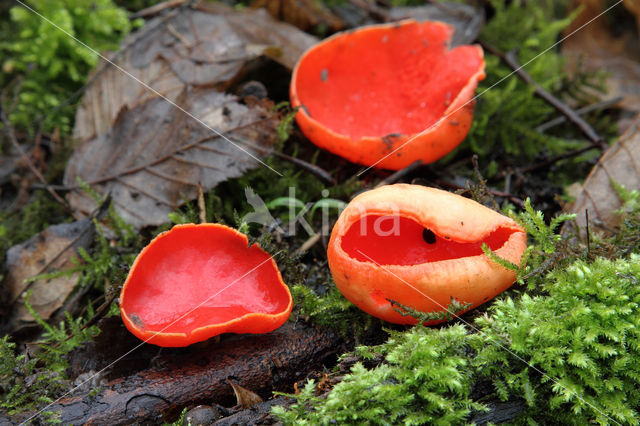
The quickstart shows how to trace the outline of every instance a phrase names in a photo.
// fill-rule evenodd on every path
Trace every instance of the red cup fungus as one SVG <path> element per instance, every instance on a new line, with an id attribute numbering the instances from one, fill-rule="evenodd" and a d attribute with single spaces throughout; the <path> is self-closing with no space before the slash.
<path id="1" fill-rule="evenodd" d="M 292 106 L 300 108 L 295 117 L 302 131 L 316 145 L 358 164 L 396 170 L 406 167 L 417 160 L 427 163 L 435 161 L 453 150 L 466 136 L 472 121 L 474 105 L 472 100 L 477 83 L 485 77 L 483 52 L 480 46 L 460 46 L 449 50 L 449 44 L 454 30 L 450 25 L 440 22 L 406 20 L 401 22 L 368 26 L 334 35 L 315 45 L 304 53 L 293 70 L 290 92 Z"/>
<path id="2" fill-rule="evenodd" d="M 274 330 L 286 322 L 292 310 L 292 298 L 288 288 L 285 284 L 274 260 L 256 244 L 249 247 L 247 237 L 234 229 L 220 224 L 178 225 L 154 238 L 138 255 L 123 286 L 120 297 L 120 310 L 125 326 L 135 335 L 146 342 L 167 347 L 181 347 L 205 340 L 223 333 L 266 333 Z"/>
<path id="3" fill-rule="evenodd" d="M 345 297 L 365 312 L 389 322 L 403 324 L 415 323 L 415 319 L 396 312 L 389 300 L 426 312 L 444 311 L 453 298 L 460 302 L 469 303 L 471 309 L 489 300 L 510 287 L 515 280 L 515 273 L 492 261 L 482 250 L 482 242 L 486 244 L 496 255 L 518 265 L 526 247 L 526 233 L 515 221 L 466 198 L 440 190 L 416 185 L 397 184 L 381 187 L 361 194 L 354 198 L 341 214 L 332 231 L 328 249 L 329 266 L 336 285 Z"/>

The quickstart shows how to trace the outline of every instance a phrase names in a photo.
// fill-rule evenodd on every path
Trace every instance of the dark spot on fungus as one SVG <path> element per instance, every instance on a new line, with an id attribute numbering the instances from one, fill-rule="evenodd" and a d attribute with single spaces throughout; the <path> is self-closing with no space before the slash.
<path id="1" fill-rule="evenodd" d="M 464 222 L 462 221 L 460 222 L 461 226 L 464 226 Z"/>
<path id="2" fill-rule="evenodd" d="M 230 109 L 226 106 L 224 106 L 222 112 L 225 117 L 229 117 L 231 114 L 231 113 Z"/>
<path id="3" fill-rule="evenodd" d="M 300 108 L 303 109 L 306 114 L 310 117 L 312 117 L 312 116 L 309 111 L 307 107 L 305 105 L 301 105 Z"/>
<path id="4" fill-rule="evenodd" d="M 423 231 L 423 238 L 426 243 L 430 244 L 434 244 L 436 241 L 436 237 L 434 233 L 430 230 L 426 228 Z"/>
<path id="5" fill-rule="evenodd" d="M 134 314 L 130 314 L 130 318 L 133 323 L 137 326 L 139 327 L 143 327 L 144 325 L 142 321 L 138 315 Z"/>
<path id="6" fill-rule="evenodd" d="M 451 120 L 453 121 L 449 121 L 449 124 L 453 126 L 458 126 L 459 124 L 459 122 L 455 121 Z"/>
<path id="7" fill-rule="evenodd" d="M 136 199 L 138 198 L 140 194 L 137 192 L 131 192 L 131 198 L 135 200 Z"/>
<path id="8" fill-rule="evenodd" d="M 386 150 L 391 151 L 395 142 L 394 139 L 395 139 L 401 136 L 401 134 L 397 133 L 392 133 L 382 137 L 382 141 L 384 142 Z"/>
<path id="9" fill-rule="evenodd" d="M 325 67 L 324 69 L 322 69 L 320 74 L 320 78 L 322 82 L 326 82 L 328 78 L 328 71 Z"/>

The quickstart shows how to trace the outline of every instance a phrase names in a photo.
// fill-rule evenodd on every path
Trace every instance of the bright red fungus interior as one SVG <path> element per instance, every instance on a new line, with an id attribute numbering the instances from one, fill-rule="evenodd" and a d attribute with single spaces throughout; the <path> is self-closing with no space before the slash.
<path id="1" fill-rule="evenodd" d="M 363 29 L 331 39 L 309 52 L 298 65 L 296 89 L 300 101 L 314 119 L 336 132 L 353 137 L 374 136 L 383 136 L 391 134 L 414 134 L 422 131 L 442 117 L 447 108 L 482 65 L 482 54 L 474 46 L 460 46 L 448 51 L 448 43 L 452 33 L 451 28 L 440 23 L 428 22 L 421 23 L 412 22 L 398 25 Z"/>
<path id="2" fill-rule="evenodd" d="M 351 257 L 360 261 L 391 265 L 411 265 L 472 256 L 482 254 L 482 242 L 486 243 L 491 250 L 496 250 L 503 246 L 514 231 L 506 228 L 499 228 L 488 235 L 482 241 L 467 243 L 456 242 L 436 234 L 413 219 L 399 216 L 367 215 L 352 225 L 342 239 L 342 248 Z"/>
<path id="3" fill-rule="evenodd" d="M 154 242 L 139 259 L 128 284 L 123 304 L 124 309 L 135 324 L 143 330 L 162 331 L 166 333 L 188 333 L 198 328 L 227 322 L 249 313 L 277 314 L 287 309 L 289 298 L 269 255 L 255 246 L 247 248 L 246 241 L 232 231 L 216 228 L 198 228 L 194 227 L 170 233 Z"/>

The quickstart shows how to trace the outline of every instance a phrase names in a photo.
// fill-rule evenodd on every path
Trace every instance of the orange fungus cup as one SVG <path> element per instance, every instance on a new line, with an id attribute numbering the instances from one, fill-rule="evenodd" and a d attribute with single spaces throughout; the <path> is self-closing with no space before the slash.
<path id="1" fill-rule="evenodd" d="M 341 214 L 332 231 L 328 249 L 329 266 L 336 285 L 345 297 L 365 312 L 389 322 L 403 324 L 415 323 L 415 319 L 395 312 L 390 300 L 423 312 L 442 312 L 450 305 L 451 299 L 470 304 L 471 309 L 489 300 L 510 287 L 515 280 L 515 273 L 492 261 L 482 250 L 483 242 L 498 256 L 518 265 L 526 247 L 526 233 L 515 221 L 466 198 L 440 190 L 416 185 L 396 184 L 369 191 L 355 197 Z"/>
<path id="2" fill-rule="evenodd" d="M 219 224 L 178 225 L 154 238 L 142 251 L 135 260 L 120 295 L 120 310 L 125 326 L 135 335 L 146 342 L 167 347 L 180 347 L 199 342 L 223 333 L 266 333 L 276 329 L 286 322 L 292 310 L 292 297 L 272 257 L 255 244 L 248 248 L 247 236 L 233 229 Z"/>
<path id="3" fill-rule="evenodd" d="M 466 136 L 471 124 L 474 106 L 472 99 L 478 82 L 485 77 L 483 52 L 480 46 L 460 46 L 449 50 L 449 44 L 454 30 L 450 25 L 439 22 L 419 22 L 408 20 L 402 22 L 369 26 L 337 34 L 315 45 L 305 52 L 293 70 L 290 92 L 291 104 L 300 107 L 295 117 L 304 134 L 315 144 L 355 163 L 389 169 L 401 169 L 418 160 L 428 163 L 435 161 L 453 150 Z"/>

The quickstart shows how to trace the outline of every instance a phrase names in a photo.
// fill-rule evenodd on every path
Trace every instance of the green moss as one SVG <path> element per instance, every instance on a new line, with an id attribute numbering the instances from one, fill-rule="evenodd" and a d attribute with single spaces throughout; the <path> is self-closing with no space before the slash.
<path id="1" fill-rule="evenodd" d="M 310 382 L 290 409 L 276 408 L 273 413 L 287 424 L 327 424 L 333 422 L 351 424 L 365 422 L 376 424 L 462 424 L 469 421 L 473 412 L 485 408 L 471 397 L 471 387 L 478 383 L 491 383 L 494 389 L 482 396 L 482 401 L 501 400 L 523 400 L 525 408 L 514 422 L 533 424 L 639 423 L 640 396 L 636 391 L 640 384 L 640 254 L 617 253 L 618 260 L 580 258 L 584 252 L 572 247 L 558 234 L 558 225 L 571 217 L 559 216 L 549 223 L 527 203 L 527 208 L 516 217 L 532 236 L 527 263 L 518 273 L 539 270 L 533 295 L 516 290 L 506 293 L 496 300 L 486 314 L 474 321 L 431 329 L 419 326 L 404 332 L 392 332 L 387 342 L 381 346 L 357 348 L 356 353 L 362 360 L 383 360 L 376 365 L 358 363 L 329 394 L 319 397 L 315 396 L 315 386 Z M 625 203 L 623 224 L 616 236 L 602 242 L 611 245 L 634 236 L 640 213 L 637 201 L 640 193 L 621 190 Z M 564 262 L 547 264 L 547 259 L 555 255 L 561 256 Z"/>
<path id="2" fill-rule="evenodd" d="M 277 406 L 273 411 L 285 424 L 399 424 L 418 425 L 425 424 L 444 425 L 464 422 L 472 410 L 482 410 L 483 406 L 472 401 L 469 396 L 472 383 L 464 346 L 466 331 L 463 326 L 455 326 L 440 330 L 431 329 L 419 326 L 405 333 L 395 332 L 385 344 L 372 349 L 384 357 L 385 363 L 367 370 L 361 363 L 357 363 L 338 385 L 324 398 L 314 397 L 315 385 L 310 381 L 289 411 Z"/>
<path id="3" fill-rule="evenodd" d="M 89 2 L 82 0 L 31 0 L 26 2 L 30 8 L 44 16 L 46 20 L 24 7 L 15 5 L 10 11 L 14 38 L 10 41 L 0 43 L 0 50 L 3 54 L 1 81 L 5 83 L 14 82 L 11 88 L 17 101 L 16 105 L 2 105 L 8 109 L 11 121 L 19 128 L 34 132 L 34 122 L 42 122 L 45 131 L 51 131 L 57 127 L 65 134 L 70 133 L 75 107 L 72 102 L 65 104 L 70 95 L 84 84 L 91 69 L 98 63 L 100 57 L 67 35 L 72 35 L 98 52 L 117 49 L 119 39 L 130 31 L 131 26 L 126 12 L 113 4 L 111 0 L 96 0 Z M 47 20 L 62 28 L 64 32 L 52 25 Z"/>
<path id="4" fill-rule="evenodd" d="M 51 325 L 42 319 L 29 303 L 29 294 L 25 300 L 25 304 L 36 321 L 44 330 L 40 340 L 28 354 L 17 354 L 15 344 L 10 341 L 8 336 L 4 336 L 0 341 L 0 381 L 4 391 L 0 393 L 0 408 L 4 409 L 10 415 L 35 409 L 43 404 L 50 403 L 56 398 L 62 396 L 70 387 L 70 383 L 64 373 L 68 365 L 65 356 L 73 349 L 96 336 L 100 332 L 96 325 L 85 327 L 88 318 L 94 314 L 90 307 L 86 318 L 82 317 L 74 319 L 67 313 L 66 321 L 62 321 L 56 326 Z"/>
<path id="5" fill-rule="evenodd" d="M 627 260 L 612 261 L 600 258 L 591 263 L 579 260 L 566 270 L 553 272 L 546 278 L 550 281 L 549 295 L 531 297 L 525 294 L 516 302 L 509 298 L 496 302 L 486 317 L 476 320 L 484 339 L 473 362 L 481 377 L 491 380 L 500 399 L 523 398 L 527 405 L 526 417 L 541 423 L 556 422 L 571 424 L 583 424 L 594 422 L 601 424 L 622 423 L 637 424 L 640 418 L 636 408 L 640 406 L 640 396 L 637 392 L 640 382 L 640 287 L 637 282 L 640 275 L 640 256 L 633 255 Z"/>

